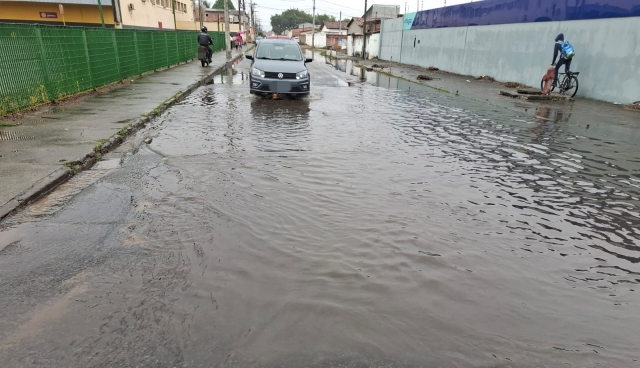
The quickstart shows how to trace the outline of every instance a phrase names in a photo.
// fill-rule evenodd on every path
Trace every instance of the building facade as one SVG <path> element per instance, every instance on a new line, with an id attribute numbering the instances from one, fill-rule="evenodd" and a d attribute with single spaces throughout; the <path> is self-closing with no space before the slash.
<path id="1" fill-rule="evenodd" d="M 42 24 L 76 26 L 95 27 L 102 27 L 100 9 L 96 0 L 22 0 L 18 1 L 10 0 L 4 0 L 0 2 L 0 22 L 7 23 L 38 23 Z M 102 13 L 106 27 L 114 28 L 115 25 L 113 0 L 101 0 L 102 6 Z"/>
<path id="2" fill-rule="evenodd" d="M 117 28 L 133 29 L 174 30 L 172 29 L 192 30 L 196 30 L 193 17 L 193 6 L 191 0 L 113 0 L 114 4 L 115 20 Z"/>
<path id="3" fill-rule="evenodd" d="M 199 15 L 202 13 L 203 24 L 211 31 L 216 31 L 225 32 L 225 26 L 224 9 L 203 9 L 201 13 L 200 9 L 195 9 L 194 18 L 195 22 L 199 25 L 201 16 Z M 246 31 L 250 24 L 249 17 L 246 13 L 236 10 L 229 10 L 229 25 L 231 33 L 236 34 L 241 31 Z"/>
<path id="4" fill-rule="evenodd" d="M 390 19 L 397 18 L 400 13 L 400 6 L 392 5 L 382 5 L 374 4 L 369 8 L 365 14 L 366 18 L 385 19 Z"/>

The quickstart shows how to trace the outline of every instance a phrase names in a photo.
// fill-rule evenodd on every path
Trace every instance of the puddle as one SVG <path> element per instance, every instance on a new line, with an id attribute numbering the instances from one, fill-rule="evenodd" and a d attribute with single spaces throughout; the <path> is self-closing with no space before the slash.
<path id="1" fill-rule="evenodd" d="M 93 170 L 107 170 L 114 169 L 120 166 L 121 164 L 121 159 L 119 158 L 112 158 L 114 159 L 109 159 L 103 160 L 98 162 L 94 165 Z"/>

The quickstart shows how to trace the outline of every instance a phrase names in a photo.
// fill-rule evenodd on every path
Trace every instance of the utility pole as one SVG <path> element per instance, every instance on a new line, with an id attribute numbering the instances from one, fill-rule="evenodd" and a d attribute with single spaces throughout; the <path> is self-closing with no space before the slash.
<path id="1" fill-rule="evenodd" d="M 367 27 L 366 20 L 367 20 L 366 16 L 367 10 L 367 0 L 365 0 L 365 5 L 363 27 L 363 40 L 362 55 L 363 59 L 367 60 L 366 59 L 366 46 L 367 40 L 366 35 Z"/>
<path id="2" fill-rule="evenodd" d="M 342 39 L 342 32 L 341 34 L 342 28 L 342 13 L 340 10 L 339 25 L 338 42 L 338 46 L 341 46 L 340 43 Z"/>
<path id="3" fill-rule="evenodd" d="M 202 0 L 199 0 L 199 4 L 198 2 L 199 8 L 198 6 L 199 10 L 200 26 L 201 30 L 203 26 L 203 5 Z"/>
<path id="4" fill-rule="evenodd" d="M 247 18 L 248 16 L 246 11 L 246 0 L 242 0 L 242 15 L 244 32 L 245 32 L 243 39 L 243 43 L 247 43 L 250 33 L 249 25 L 248 20 Z M 247 17 L 245 17 L 246 14 L 247 16 Z"/>
<path id="5" fill-rule="evenodd" d="M 225 27 L 225 34 L 226 42 L 225 40 L 226 48 L 226 56 L 227 60 L 231 59 L 231 52 L 230 37 L 229 16 L 229 11 L 228 2 L 229 1 L 225 0 L 223 1 L 224 5 Z"/>
<path id="6" fill-rule="evenodd" d="M 312 35 L 312 49 L 315 48 L 315 32 L 316 28 L 315 23 L 315 0 L 313 0 L 313 18 Z"/>
<path id="7" fill-rule="evenodd" d="M 250 4 L 251 18 L 253 33 L 253 40 L 255 41 L 257 34 L 254 6 L 256 4 L 251 1 Z"/>
<path id="8" fill-rule="evenodd" d="M 105 26 L 103 10 L 101 2 L 101 0 L 98 0 L 98 6 L 101 19 L 102 27 L 103 28 L 105 28 Z"/>
<path id="9" fill-rule="evenodd" d="M 174 22 L 174 30 L 177 30 L 177 24 L 175 10 L 175 4 L 176 0 L 172 0 L 172 7 Z"/>
<path id="10" fill-rule="evenodd" d="M 237 8 L 238 16 L 238 29 L 239 29 L 238 33 L 239 35 L 241 30 L 242 32 L 242 25 L 241 27 L 242 22 L 241 15 L 241 0 L 238 0 L 238 10 Z"/>

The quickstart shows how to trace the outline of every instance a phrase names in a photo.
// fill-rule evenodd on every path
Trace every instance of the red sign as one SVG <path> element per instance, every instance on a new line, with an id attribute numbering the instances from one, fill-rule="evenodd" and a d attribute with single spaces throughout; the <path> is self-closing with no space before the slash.
<path id="1" fill-rule="evenodd" d="M 62 4 L 59 4 L 59 11 L 61 15 L 64 15 L 64 8 Z"/>
<path id="2" fill-rule="evenodd" d="M 58 17 L 57 13 L 53 12 L 40 12 L 40 17 L 43 18 L 58 18 Z"/>
<path id="3" fill-rule="evenodd" d="M 163 29 L 162 26 L 162 22 L 158 22 L 158 27 L 161 31 Z"/>

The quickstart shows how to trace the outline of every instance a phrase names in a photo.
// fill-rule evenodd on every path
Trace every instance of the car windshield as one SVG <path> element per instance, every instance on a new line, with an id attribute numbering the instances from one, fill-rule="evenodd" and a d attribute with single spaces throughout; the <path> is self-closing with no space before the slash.
<path id="1" fill-rule="evenodd" d="M 277 60 L 281 60 L 302 61 L 302 56 L 300 50 L 298 46 L 293 44 L 284 44 L 262 43 L 258 48 L 256 58 L 258 59 Z"/>

